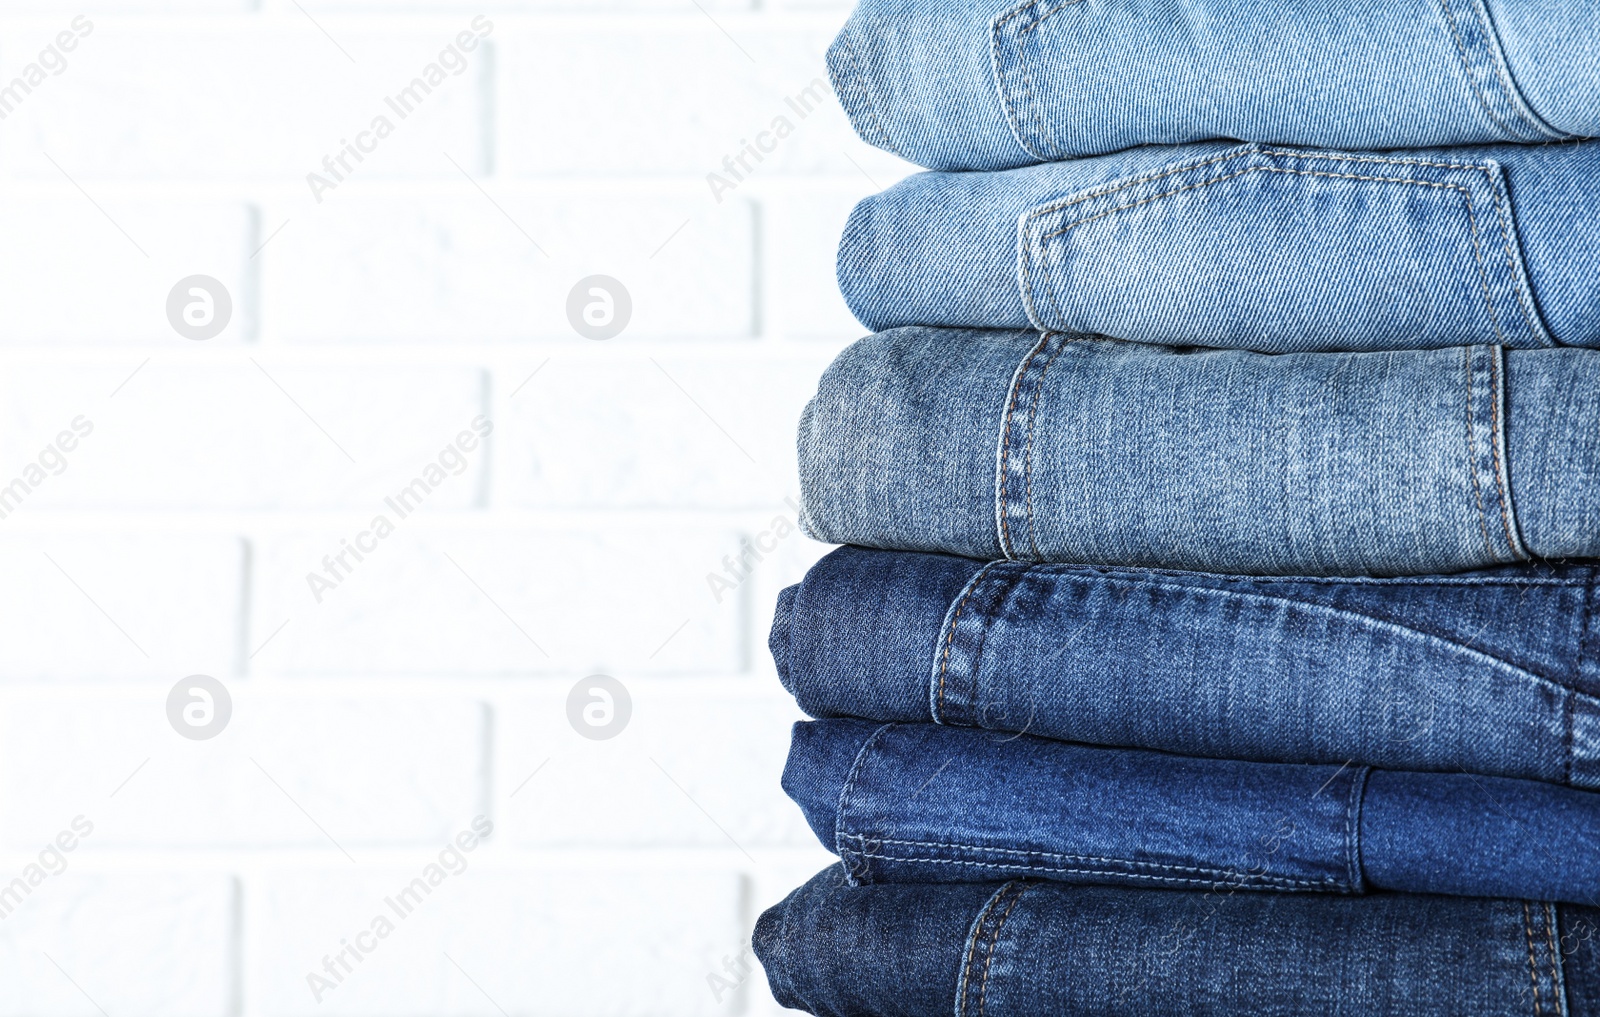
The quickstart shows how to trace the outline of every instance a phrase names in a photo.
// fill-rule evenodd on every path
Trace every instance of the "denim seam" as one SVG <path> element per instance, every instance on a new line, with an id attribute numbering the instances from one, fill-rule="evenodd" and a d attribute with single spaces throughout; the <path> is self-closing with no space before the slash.
<path id="1" fill-rule="evenodd" d="M 1470 190 L 1457 184 L 1398 177 L 1385 177 L 1269 166 L 1249 166 L 1231 173 L 1182 186 L 1072 221 L 1039 238 L 1036 242 L 1042 250 L 1051 241 L 1077 227 L 1128 210 L 1189 191 L 1232 180 L 1254 172 L 1268 172 L 1288 175 L 1414 185 L 1454 191 L 1461 195 L 1467 214 L 1475 265 L 1485 301 L 1485 307 L 1499 343 L 1505 346 L 1508 342 L 1502 329 L 1484 256 L 1482 233 Z M 1528 309 L 1523 300 L 1517 264 L 1511 252 L 1503 219 L 1499 222 L 1506 245 L 1511 287 L 1523 316 L 1530 325 L 1529 330 L 1542 345 L 1549 345 L 1542 335 L 1543 329 L 1532 325 Z M 1036 304 L 1032 291 L 1032 252 L 1025 257 L 1029 267 L 1023 274 L 1024 300 L 1031 310 Z M 1055 303 L 1055 286 L 1046 288 L 1057 313 L 1056 326 L 1065 326 L 1059 305 Z M 1042 217 L 1064 206 L 1035 210 L 1027 219 Z M 1029 250 L 1035 243 L 1024 236 L 1018 240 L 1024 250 Z M 1493 188 L 1490 180 L 1491 201 L 1493 205 Z"/>
<path id="2" fill-rule="evenodd" d="M 1486 160 L 1483 168 L 1491 196 L 1491 202 L 1501 234 L 1502 243 L 1513 289 L 1519 309 L 1531 333 L 1547 348 L 1560 345 L 1549 332 L 1537 310 L 1526 275 L 1525 266 L 1517 252 L 1512 221 L 1514 214 L 1509 197 L 1504 190 L 1499 164 L 1493 160 Z"/>
<path id="3" fill-rule="evenodd" d="M 1008 559 L 1017 560 L 1014 552 L 1015 548 L 1010 538 L 1006 486 L 1009 444 L 1011 424 L 1024 377 L 1035 358 L 1047 345 L 1053 333 L 1045 332 L 1014 371 L 1007 402 L 1007 408 L 1001 424 L 1001 433 L 997 456 L 996 499 L 996 516 L 1002 554 Z"/>
<path id="4" fill-rule="evenodd" d="M 1483 499 L 1474 440 L 1473 418 L 1475 383 L 1475 374 L 1472 363 L 1473 346 L 1463 346 L 1462 351 L 1462 366 L 1465 383 L 1465 440 L 1467 464 L 1477 507 L 1477 517 L 1484 540 L 1487 556 L 1492 560 L 1498 560 L 1498 555 L 1488 530 L 1486 510 Z"/>
<path id="5" fill-rule="evenodd" d="M 1002 898 L 1008 895 L 1014 886 L 1018 885 L 1016 881 L 1007 881 L 986 902 L 977 915 L 968 933 L 966 955 L 962 965 L 960 978 L 957 987 L 956 1016 L 961 1017 L 965 1012 L 965 1002 L 968 990 L 969 977 L 972 971 L 973 963 L 988 917 Z"/>
<path id="6" fill-rule="evenodd" d="M 1037 30 L 1040 24 L 1070 6 L 1084 2 L 1084 0 L 1064 0 L 1060 4 L 1040 15 L 1031 22 L 1018 30 L 1018 35 Z"/>
<path id="7" fill-rule="evenodd" d="M 1480 163 L 1441 162 L 1411 158 L 1348 154 L 1334 150 L 1267 148 L 1253 143 L 1235 147 L 1217 156 L 1178 164 L 1110 184 L 1040 207 L 1032 212 L 1031 216 L 1045 215 L 1090 200 L 1156 180 L 1219 163 L 1255 155 L 1277 156 L 1303 160 L 1342 163 L 1371 163 L 1394 166 L 1415 166 L 1454 170 L 1484 170 Z"/>
<path id="8" fill-rule="evenodd" d="M 1560 957 L 1556 947 L 1553 929 L 1555 922 L 1555 905 L 1547 902 L 1541 905 L 1551 980 L 1552 1001 L 1559 1017 L 1566 1017 L 1567 1009 L 1560 967 Z"/>
<path id="9" fill-rule="evenodd" d="M 1514 558 L 1526 561 L 1529 555 L 1520 535 L 1508 476 L 1509 452 L 1505 447 L 1505 404 L 1507 375 L 1504 365 L 1504 349 L 1497 346 L 1490 349 L 1491 390 L 1490 394 L 1491 426 L 1490 444 L 1501 515 L 1507 545 Z"/>
<path id="10" fill-rule="evenodd" d="M 1125 566 L 1100 566 L 1058 562 L 1029 564 L 1029 570 L 1037 573 L 1068 576 L 1083 572 L 1130 582 L 1144 582 L 1143 576 L 1161 576 L 1179 578 L 1186 576 L 1202 576 L 1215 581 L 1269 585 L 1291 584 L 1401 586 L 1480 586 L 1524 588 L 1530 586 L 1552 586 L 1564 588 L 1578 588 L 1572 582 L 1557 578 L 1484 579 L 1467 576 L 1406 576 L 1384 577 L 1358 576 L 1264 576 L 1210 573 L 1175 569 L 1135 569 Z M 1206 590 L 1213 588 L 1207 585 L 1184 588 Z"/>
<path id="11" fill-rule="evenodd" d="M 1027 889 L 1025 884 L 1012 898 L 996 923 L 986 954 L 979 992 L 979 1017 L 985 1017 L 987 987 L 993 956 L 1005 924 L 1010 914 Z"/>
<path id="12" fill-rule="evenodd" d="M 869 752 L 879 737 L 896 725 L 892 723 L 886 723 L 878 728 L 863 742 L 840 793 L 835 828 L 835 850 L 839 853 L 845 869 L 847 880 L 853 885 L 859 885 L 857 875 L 845 857 L 842 841 L 848 836 L 844 832 L 847 800 L 851 793 Z"/>
<path id="13" fill-rule="evenodd" d="M 1575 666 L 1565 700 L 1565 728 L 1564 732 L 1565 752 L 1565 783 L 1571 785 L 1573 772 L 1575 768 L 1576 724 L 1576 712 L 1579 682 L 1583 677 L 1584 663 L 1589 654 L 1595 598 L 1595 570 L 1591 570 L 1589 582 L 1583 592 L 1583 611 L 1579 633 Z"/>
<path id="14" fill-rule="evenodd" d="M 1534 1012 L 1535 1017 L 1540 1017 L 1544 1013 L 1540 991 L 1538 967 L 1535 956 L 1532 927 L 1531 906 L 1529 902 L 1523 900 L 1522 904 L 1525 941 L 1530 979 L 1532 983 Z"/>
<path id="15" fill-rule="evenodd" d="M 1060 156 L 1060 146 L 1053 137 L 1047 139 L 1040 137 L 1030 140 L 1024 137 L 1024 121 L 1020 111 L 1006 88 L 1002 52 L 1002 32 L 1009 23 L 1037 5 L 1037 0 L 1027 0 L 1011 10 L 997 15 L 992 22 L 990 31 L 991 57 L 991 70 L 997 94 L 1007 115 L 1008 126 L 1019 145 L 1027 154 L 1046 163 Z M 1031 69 L 1021 54 L 1021 45 L 1017 47 L 1015 64 L 1022 74 L 1026 100 L 1031 105 L 1037 105 Z M 1048 153 L 1038 150 L 1044 144 L 1049 144 L 1054 152 Z M 1043 121 L 1040 134 L 1048 124 L 1048 118 L 1035 118 Z"/>
<path id="16" fill-rule="evenodd" d="M 1440 0 L 1439 5 L 1442 10 L 1462 64 L 1462 71 L 1471 89 L 1476 96 L 1483 111 L 1494 123 L 1514 139 L 1525 142 L 1526 130 L 1511 126 L 1503 121 L 1489 100 L 1473 71 L 1472 65 L 1453 12 L 1450 7 L 1449 0 Z"/>
<path id="17" fill-rule="evenodd" d="M 1024 456 L 1025 494 L 1026 516 L 1030 543 L 1036 561 L 1044 557 L 1038 546 L 1032 499 L 1032 473 L 1035 427 L 1038 410 L 1044 389 L 1044 378 L 1049 368 L 1068 345 L 1068 341 L 1062 341 L 1051 354 L 1040 369 L 1035 385 L 1030 409 Z"/>
<path id="18" fill-rule="evenodd" d="M 1346 805 L 1346 830 L 1348 883 L 1350 892 L 1360 894 L 1365 892 L 1364 875 L 1362 861 L 1361 824 L 1366 790 L 1372 771 L 1372 767 L 1362 767 L 1352 778 Z"/>
<path id="19" fill-rule="evenodd" d="M 840 40 L 843 44 L 844 51 L 851 64 L 852 70 L 856 79 L 856 86 L 871 116 L 884 149 L 896 155 L 901 154 L 885 128 L 878 114 L 878 103 L 873 93 L 872 84 L 863 72 L 857 59 L 853 43 L 847 27 L 840 31 Z"/>
<path id="20" fill-rule="evenodd" d="M 1501 90 L 1500 96 L 1520 123 L 1514 126 L 1503 119 L 1479 80 L 1449 0 L 1439 0 L 1442 8 L 1468 83 L 1486 115 L 1512 139 L 1523 142 L 1558 139 L 1570 136 L 1563 132 L 1556 131 L 1537 117 L 1503 72 L 1497 39 L 1493 31 L 1486 31 L 1485 38 L 1489 61 L 1494 67 Z M 1480 28 L 1490 28 L 1480 21 Z"/>
<path id="21" fill-rule="evenodd" d="M 892 862 L 927 864 L 938 864 L 1026 873 L 1052 873 L 1100 877 L 1114 876 L 1136 882 L 1160 883 L 1188 887 L 1215 887 L 1219 885 L 1233 885 L 1244 889 L 1257 888 L 1284 891 L 1302 890 L 1350 892 L 1347 884 L 1332 878 L 1317 880 L 1292 880 L 1280 877 L 1253 876 L 1219 870 L 1211 874 L 1211 878 L 1163 876 L 1133 871 L 1113 865 L 1083 868 L 1034 864 L 1021 862 L 989 862 L 933 857 L 907 857 L 875 852 L 865 853 L 862 857 Z"/>
<path id="22" fill-rule="evenodd" d="M 1445 645 L 1453 650 L 1504 669 L 1538 685 L 1560 690 L 1567 690 L 1565 685 L 1468 645 L 1428 632 L 1344 608 L 1336 608 L 1290 597 L 1202 587 L 1204 591 L 1224 596 L 1298 608 L 1307 612 L 1347 620 L 1355 620 L 1366 626 L 1390 633 Z M 1197 588 L 1165 583 L 1141 583 L 1145 587 L 1180 592 L 1193 592 Z"/>
<path id="23" fill-rule="evenodd" d="M 961 594 L 944 626 L 944 648 L 940 658 L 937 680 L 932 703 L 932 715 L 934 722 L 942 724 L 945 682 L 956 629 L 961 613 L 970 597 L 975 593 L 986 573 L 997 563 L 991 561 L 978 570 Z"/>
<path id="24" fill-rule="evenodd" d="M 838 839 L 861 841 L 861 853 L 869 857 L 893 861 L 963 865 L 987 868 L 1025 868 L 1031 870 L 1089 874 L 1110 873 L 1169 882 L 1210 883 L 1221 881 L 1250 881 L 1294 887 L 1339 886 L 1339 880 L 1329 877 L 1306 879 L 1296 877 L 1242 874 L 1235 871 L 1207 866 L 1189 866 L 1109 856 L 1095 856 L 1037 850 L 1027 850 L 931 840 L 915 840 L 872 837 L 868 835 L 840 833 Z M 1065 862 L 1086 864 L 1101 863 L 1100 868 L 1075 868 L 1064 866 L 1039 866 L 1016 863 L 969 861 L 961 859 L 899 856 L 882 851 L 884 845 L 897 845 L 916 848 L 953 850 L 1054 859 Z M 1119 870 L 1116 865 L 1178 873 L 1190 873 L 1190 877 L 1153 875 Z"/>
<path id="25" fill-rule="evenodd" d="M 1504 53 L 1504 47 L 1487 6 L 1480 0 L 1470 0 L 1484 36 L 1485 46 L 1508 103 L 1520 118 L 1549 138 L 1557 140 L 1572 139 L 1574 135 L 1561 130 L 1548 122 L 1534 109 L 1515 82 Z"/>

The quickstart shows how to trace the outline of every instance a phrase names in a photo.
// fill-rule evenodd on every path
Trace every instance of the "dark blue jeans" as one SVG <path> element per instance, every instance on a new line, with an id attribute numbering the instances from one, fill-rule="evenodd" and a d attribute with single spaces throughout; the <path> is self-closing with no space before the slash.
<path id="1" fill-rule="evenodd" d="M 1106 748 L 927 724 L 888 724 L 843 719 L 797 723 L 783 784 L 825 846 L 839 854 L 853 882 L 981 882 L 1030 876 L 1068 883 L 1174 888 L 1357 893 L 1385 891 L 1559 901 L 1600 906 L 1600 794 L 1540 782 L 1474 775 L 1381 770 L 1348 764 L 1279 764 L 1185 757 L 1145 750 Z"/>
<path id="2" fill-rule="evenodd" d="M 1050 882 L 853 886 L 837 867 L 826 870 L 760 916 L 753 943 L 778 1002 L 825 1017 L 1291 1017 L 1336 1014 L 1369 1017 L 1595 1017 L 1600 1013 L 1600 913 L 1592 908 L 1489 899 L 1398 895 L 1351 897 L 1077 887 Z"/>
<path id="3" fill-rule="evenodd" d="M 780 595 L 769 645 L 784 683 L 811 716 L 944 724 L 1228 759 L 1470 772 L 1600 788 L 1600 595 L 1592 567 L 1513 567 L 1451 576 L 1386 579 L 1257 578 L 1185 572 L 980 561 L 947 556 L 841 547 Z"/>

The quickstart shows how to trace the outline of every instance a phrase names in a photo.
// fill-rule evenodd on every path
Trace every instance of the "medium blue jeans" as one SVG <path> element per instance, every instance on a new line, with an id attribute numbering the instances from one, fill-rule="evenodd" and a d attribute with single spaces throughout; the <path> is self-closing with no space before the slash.
<path id="1" fill-rule="evenodd" d="M 983 558 L 1137 566 L 1267 575 L 1394 575 L 1447 573 L 1519 561 L 1600 557 L 1600 351 L 1573 349 L 1508 350 L 1490 345 L 1379 353 L 1263 354 L 1231 350 L 1177 349 L 1062 333 L 904 328 L 869 336 L 846 349 L 825 372 L 799 423 L 799 458 L 804 526 L 821 541 Z"/>
<path id="2" fill-rule="evenodd" d="M 1253 578 L 1184 572 L 979 561 L 946 556 L 841 547 L 822 558 L 799 584 L 780 592 L 769 643 L 781 681 L 810 716 L 941 724 L 1227 759 L 1360 765 L 1519 777 L 1600 790 L 1600 591 L 1595 568 L 1518 566 L 1456 576 L 1385 579 Z"/>
<path id="3" fill-rule="evenodd" d="M 1115 151 L 1145 144 L 1170 144 L 1215 138 L 1357 148 L 1397 148 L 1509 142 L 1549 142 L 1600 133 L 1600 8 L 1589 0 L 1027 0 L 862 0 L 827 54 L 834 87 L 860 137 L 918 164 L 936 169 L 1001 169 Z"/>
<path id="4" fill-rule="evenodd" d="M 1312 1015 L 1395 1017 L 1594 1017 L 1600 1013 L 1600 913 L 1590 907 L 1402 894 L 1349 897 L 1080 887 L 1048 882 L 853 886 L 836 866 L 824 871 L 760 916 L 752 941 L 778 1003 L 824 1017 L 1301 1017 Z"/>
<path id="5" fill-rule="evenodd" d="M 838 719 L 796 723 L 783 784 L 823 843 L 839 855 L 852 882 L 980 882 L 1024 876 L 1073 883 L 1176 889 L 1235 889 L 1343 893 L 1384 891 L 1559 901 L 1600 906 L 1600 793 L 1511 778 L 1374 769 L 1350 764 L 1277 764 L 1180 756 L 1137 749 L 1107 748 L 928 724 L 892 724 Z"/>
<path id="6" fill-rule="evenodd" d="M 1573 144 L 1347 153 L 1219 143 L 1145 148 L 1102 157 L 996 173 L 926 173 L 913 176 L 857 205 L 844 230 L 837 263 L 840 287 L 856 316 L 871 330 L 908 325 L 1027 327 L 1109 335 L 1125 340 L 1277 352 L 1437 348 L 1483 343 L 1529 348 L 1557 345 L 1600 346 L 1600 141 Z"/>

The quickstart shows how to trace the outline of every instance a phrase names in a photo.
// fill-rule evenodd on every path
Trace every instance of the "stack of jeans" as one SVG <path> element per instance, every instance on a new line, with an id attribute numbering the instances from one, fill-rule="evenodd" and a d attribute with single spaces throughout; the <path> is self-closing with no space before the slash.
<path id="1" fill-rule="evenodd" d="M 861 203 L 847 223 L 837 264 L 847 302 L 872 334 L 829 367 L 799 426 L 805 529 L 837 548 L 780 597 L 770 643 L 783 682 L 814 721 L 797 724 L 783 785 L 839 862 L 762 915 L 754 942 L 778 1001 L 821 1015 L 1024 1017 L 1052 1015 L 1600 1015 L 1600 581 L 1600 255 L 1600 140 L 1600 50 L 1597 0 L 863 0 L 828 53 L 834 87 L 862 138 L 931 169 Z"/>

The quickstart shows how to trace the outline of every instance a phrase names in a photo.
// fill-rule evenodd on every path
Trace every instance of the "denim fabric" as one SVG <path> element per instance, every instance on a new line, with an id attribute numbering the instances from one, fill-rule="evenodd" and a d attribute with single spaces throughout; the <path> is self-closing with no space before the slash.
<path id="1" fill-rule="evenodd" d="M 1595 937 L 1600 915 L 1594 908 L 1490 899 L 1403 895 L 1352 897 L 1077 887 L 1047 882 L 853 886 L 836 867 L 824 871 L 760 916 L 752 941 L 778 1003 L 824 1017 L 1302 1017 L 1309 1015 L 1393 1017 L 1592 1017 L 1597 1013 Z"/>
<path id="2" fill-rule="evenodd" d="M 1215 138 L 1358 148 L 1393 148 L 1558 140 L 1600 133 L 1600 7 L 1588 0 L 1074 0 L 863 0 L 827 54 L 833 86 L 861 138 L 918 164 L 937 169 L 998 169 L 1105 153 L 1151 143 L 1170 144 Z"/>
<path id="3" fill-rule="evenodd" d="M 1534 559 L 1600 556 L 1600 351 L 1574 349 L 1507 350 L 1490 345 L 1399 352 L 1278 354 L 1169 348 L 1066 333 L 905 328 L 866 337 L 844 351 L 826 371 L 799 424 L 799 454 L 805 529 L 822 541 L 993 558 L 1288 575 L 1396 575 L 1446 573 Z"/>
<path id="4" fill-rule="evenodd" d="M 1253 578 L 1184 572 L 977 561 L 946 556 L 842 547 L 822 558 L 799 584 L 780 592 L 769 643 L 781 681 L 810 716 L 943 724 L 1229 759 L 1303 763 L 1351 763 L 1412 770 L 1453 771 L 1535 779 L 1600 790 L 1600 572 L 1592 568 L 1515 566 L 1455 576 L 1388 579 Z"/>
<path id="5" fill-rule="evenodd" d="M 1434 348 L 1490 343 L 1515 347 L 1600 346 L 1600 142 L 1353 153 L 1214 143 L 1138 150 L 999 173 L 924 173 L 859 203 L 846 225 L 838 255 L 838 283 L 855 315 L 872 330 L 911 325 L 1036 328 L 1111 335 L 1133 341 L 1279 352 Z"/>
<path id="6" fill-rule="evenodd" d="M 840 719 L 796 723 L 783 784 L 825 846 L 838 853 L 852 882 L 976 882 L 1028 876 L 1070 883 L 1176 888 L 1361 893 L 1375 890 L 1600 904 L 1600 794 L 1512 778 L 1370 769 L 1353 765 L 1277 764 L 1187 757 L 1136 749 L 1106 748 L 927 724 L 890 724 Z"/>

